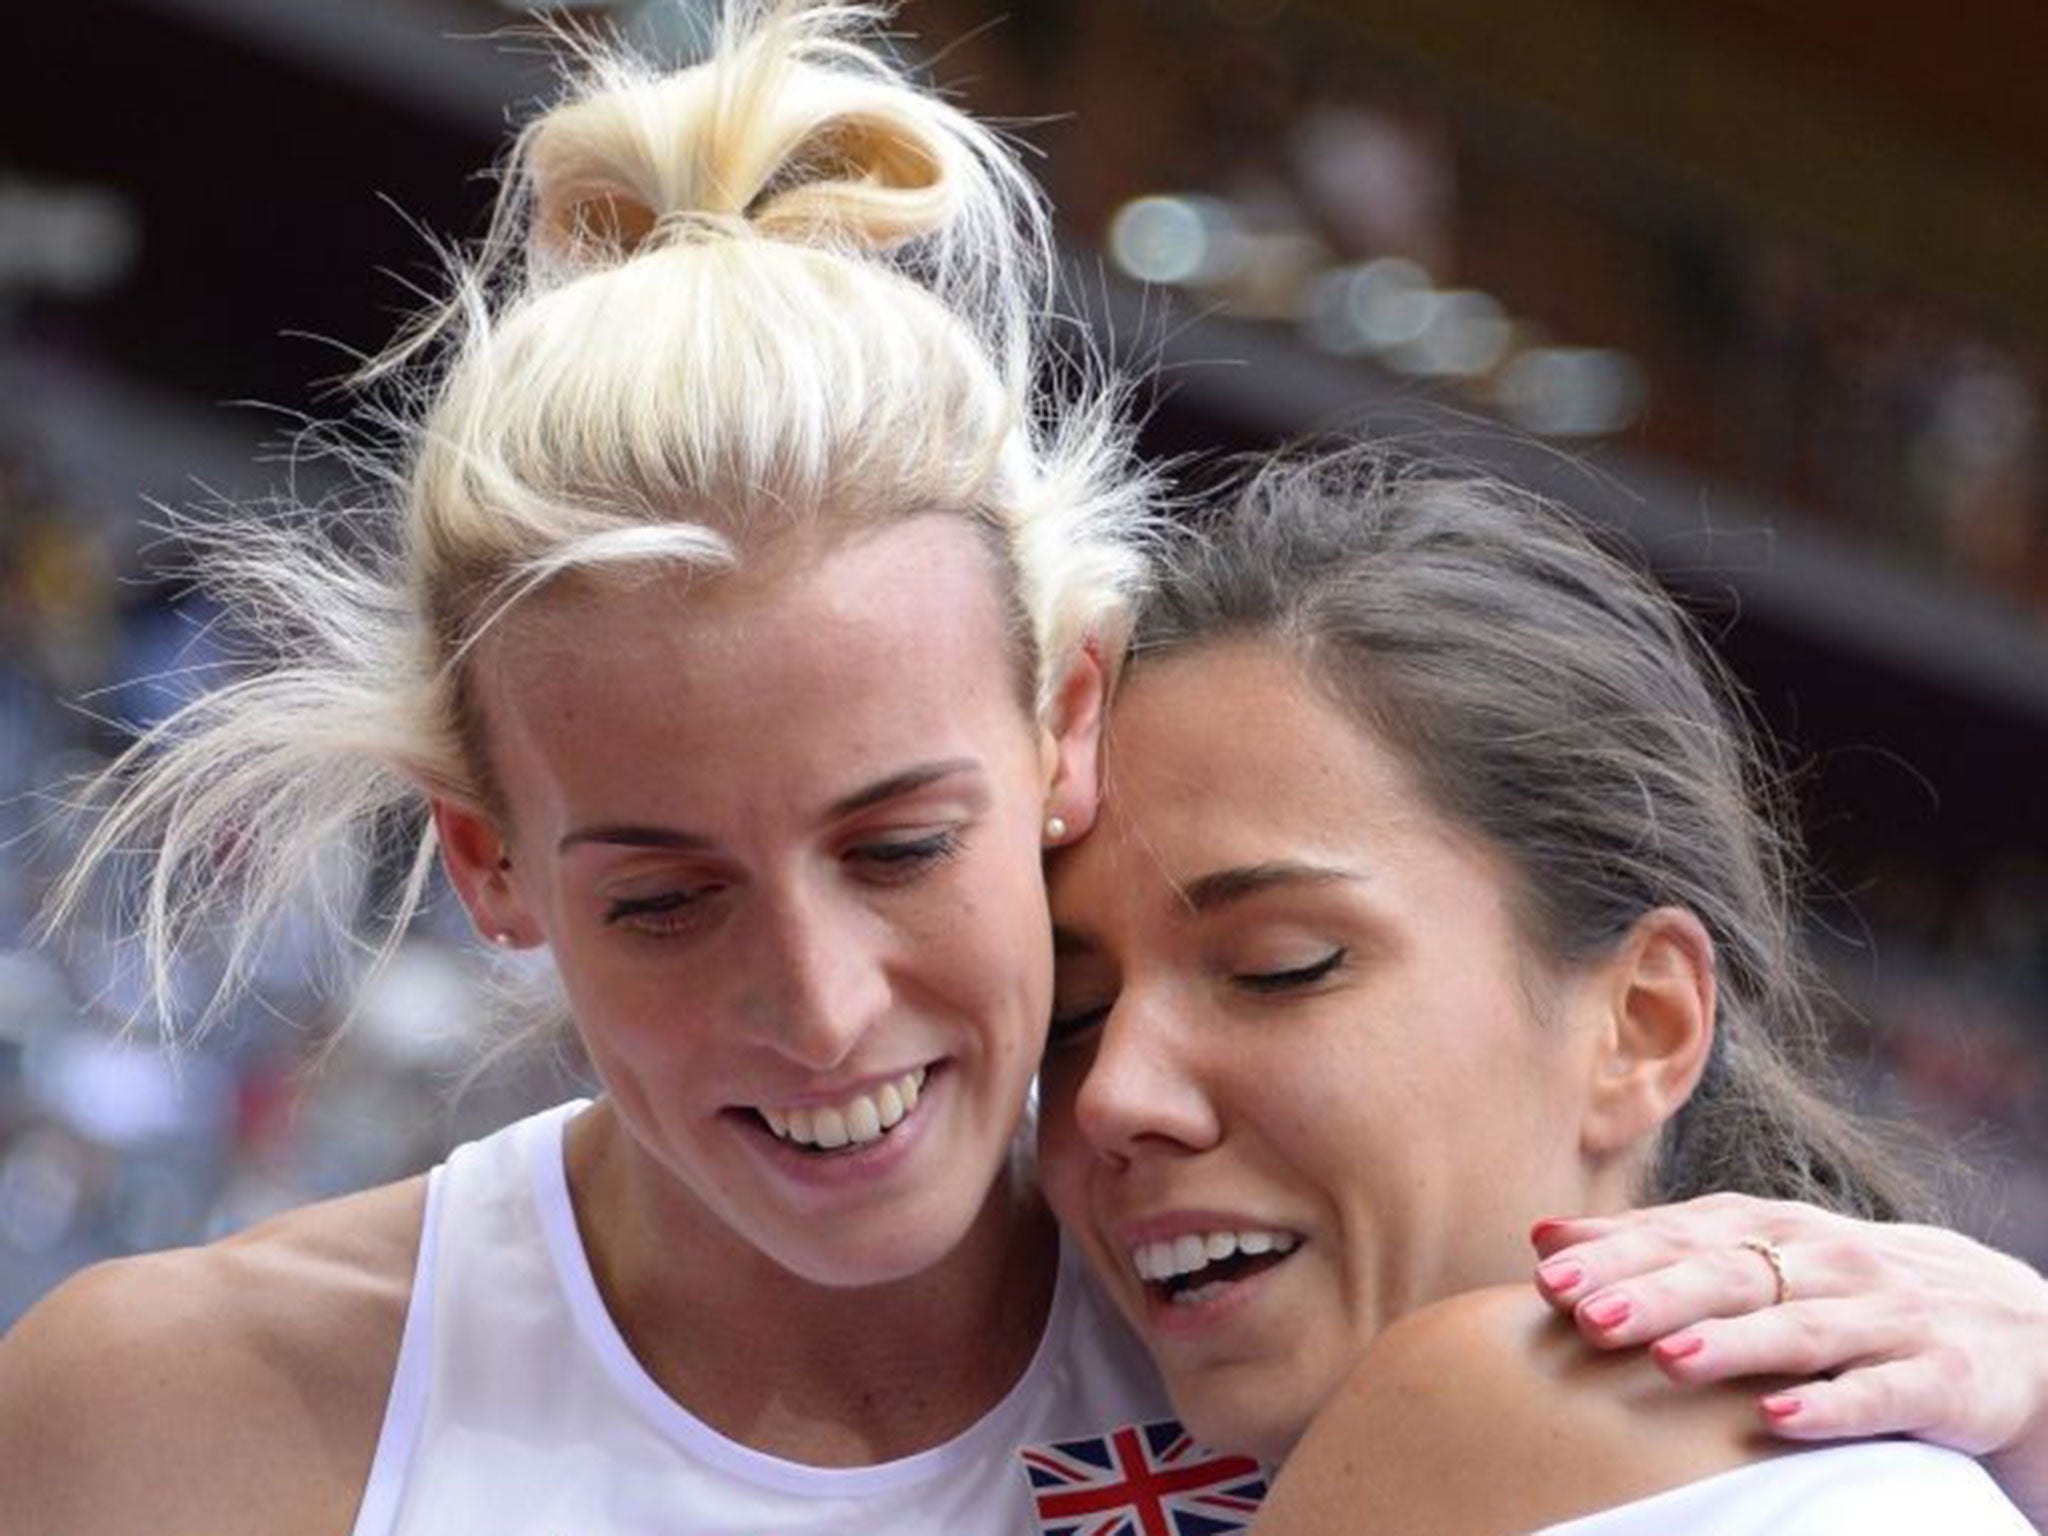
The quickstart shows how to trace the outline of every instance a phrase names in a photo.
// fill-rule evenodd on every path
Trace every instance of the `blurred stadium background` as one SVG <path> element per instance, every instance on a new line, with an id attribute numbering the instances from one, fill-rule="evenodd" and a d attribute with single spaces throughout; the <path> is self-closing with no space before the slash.
<path id="1" fill-rule="evenodd" d="M 1091 307 L 1135 364 L 1163 369 L 1148 429 L 1156 452 L 1256 448 L 1322 430 L 1422 436 L 1556 492 L 1614 527 L 1698 608 L 1784 746 L 1816 860 L 1816 939 L 1842 993 L 1841 1064 L 1874 1104 L 1903 1109 L 1975 1175 L 1957 1186 L 1957 1220 L 2040 1263 L 2048 1258 L 2048 95 L 2037 88 L 2048 17 L 2032 0 L 1913 12 L 1844 0 L 1559 0 L 1541 7 L 1483 0 L 907 0 L 905 46 L 979 111 L 1008 119 L 1037 148 Z M 389 336 L 434 270 L 423 235 L 479 235 L 508 115 L 548 90 L 542 52 L 504 35 L 525 8 L 489 0 L 69 0 L 10 18 L 15 77 L 0 102 L 0 1324 L 90 1258 L 220 1234 L 278 1207 L 416 1170 L 461 1137 L 560 1087 L 544 1064 L 455 1087 L 475 1048 L 479 975 L 459 915 L 441 903 L 342 1032 L 308 980 L 304 936 L 287 933 L 247 1005 L 201 1048 L 175 1060 L 121 1029 L 133 988 L 93 936 L 62 955 L 32 948 L 27 925 L 67 843 L 48 823 L 65 783 L 118 744 L 108 721 L 156 719 L 221 652 L 203 604 L 153 566 L 150 506 L 322 490 L 324 469 L 281 452 L 301 420 L 338 409 L 331 381 Z M 687 32 L 690 3 L 585 7 L 649 39 Z"/>

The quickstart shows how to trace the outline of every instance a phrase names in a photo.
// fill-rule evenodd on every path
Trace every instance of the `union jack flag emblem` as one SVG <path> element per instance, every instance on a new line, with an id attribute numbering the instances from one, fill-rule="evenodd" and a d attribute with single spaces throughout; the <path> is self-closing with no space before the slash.
<path id="1" fill-rule="evenodd" d="M 1218 1536 L 1247 1529 L 1267 1488 L 1258 1463 L 1243 1456 L 1219 1456 L 1196 1445 L 1177 1421 L 1168 1420 L 1150 1424 L 1125 1426 L 1103 1436 L 1025 1448 L 1019 1453 L 1028 1473 L 1040 1529 L 1044 1536 Z"/>

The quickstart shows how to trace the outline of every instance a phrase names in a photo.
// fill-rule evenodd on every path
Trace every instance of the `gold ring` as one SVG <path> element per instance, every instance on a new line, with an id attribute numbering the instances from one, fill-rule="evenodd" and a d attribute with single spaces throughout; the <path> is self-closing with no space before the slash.
<path id="1" fill-rule="evenodd" d="M 1787 1276 L 1785 1260 L 1781 1251 L 1773 1241 L 1763 1237 L 1750 1237 L 1742 1240 L 1740 1246 L 1760 1256 L 1771 1269 L 1775 1288 L 1774 1305 L 1782 1305 L 1792 1298 L 1793 1292 Z"/>

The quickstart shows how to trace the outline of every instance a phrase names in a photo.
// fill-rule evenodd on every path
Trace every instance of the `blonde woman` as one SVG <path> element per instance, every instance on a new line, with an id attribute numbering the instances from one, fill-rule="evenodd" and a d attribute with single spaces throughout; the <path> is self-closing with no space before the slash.
<path id="1" fill-rule="evenodd" d="M 281 648 L 274 666 L 203 700 L 134 757 L 63 902 L 140 850 L 143 947 L 163 967 L 203 930 L 247 960 L 266 916 L 333 873 L 338 846 L 404 855 L 417 893 L 437 857 L 489 943 L 545 954 L 602 1091 L 463 1148 L 431 1176 L 298 1212 L 211 1247 L 106 1265 L 61 1288 L 0 1346 L 0 1533 L 642 1536 L 647 1532 L 1031 1532 L 1063 1506 L 1033 1484 L 1039 1447 L 1124 1440 L 1168 1411 L 1143 1353 L 1066 1255 L 1012 1152 L 1052 999 L 1041 853 L 1089 830 L 1104 696 L 1149 534 L 1148 492 L 1104 391 L 1045 396 L 1035 381 L 1048 292 L 1044 212 L 1005 144 L 884 62 L 854 7 L 736 6 L 709 61 L 669 76 L 609 58 L 519 138 L 494 239 L 440 314 L 386 363 L 402 432 L 346 547 L 246 523 L 210 535 L 209 568 Z"/>
<path id="2" fill-rule="evenodd" d="M 310 538 L 240 527 L 215 538 L 214 569 L 290 639 L 277 667 L 206 699 L 138 761 L 78 876 L 146 841 L 145 938 L 158 956 L 218 920 L 249 934 L 345 840 L 428 809 L 433 833 L 407 851 L 419 879 L 438 855 L 483 936 L 512 952 L 545 947 L 603 1093 L 463 1150 L 437 1175 L 296 1213 L 224 1244 L 101 1268 L 61 1291 L 8 1342 L 0 1527 L 12 1532 L 400 1533 L 889 1530 L 1013 1531 L 1027 1502 L 1014 1449 L 1163 1412 L 1136 1350 L 1062 1265 L 1051 1219 L 1010 1158 L 1050 999 L 1040 848 L 1086 831 L 1101 700 L 1148 514 L 1106 398 L 1041 399 L 1033 376 L 1047 280 L 1044 214 L 1005 144 L 882 61 L 854 8 L 737 6 L 707 63 L 667 76 L 609 57 L 519 138 L 496 245 L 385 372 L 421 400 L 394 465 L 388 562 L 365 569 Z"/>

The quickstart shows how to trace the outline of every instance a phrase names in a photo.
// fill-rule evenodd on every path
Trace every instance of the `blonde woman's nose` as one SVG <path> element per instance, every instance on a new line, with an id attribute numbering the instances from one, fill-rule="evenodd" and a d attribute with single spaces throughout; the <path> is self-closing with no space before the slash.
<path id="1" fill-rule="evenodd" d="M 769 942 L 762 947 L 761 962 L 771 973 L 762 978 L 757 1026 L 779 1054 L 810 1071 L 826 1071 L 846 1062 L 867 1032 L 885 1015 L 891 996 L 884 935 L 878 932 L 870 916 L 849 903 L 836 903 L 827 896 L 791 899 L 768 918 Z"/>

